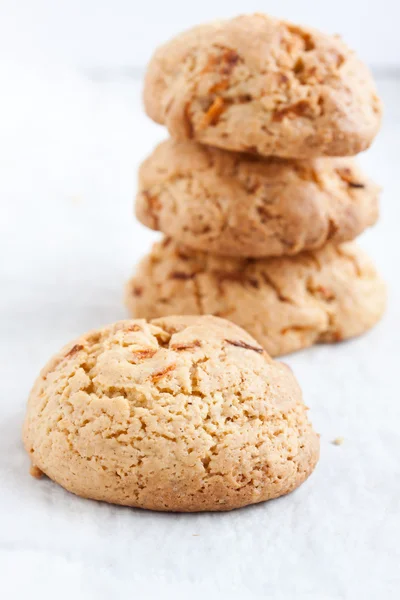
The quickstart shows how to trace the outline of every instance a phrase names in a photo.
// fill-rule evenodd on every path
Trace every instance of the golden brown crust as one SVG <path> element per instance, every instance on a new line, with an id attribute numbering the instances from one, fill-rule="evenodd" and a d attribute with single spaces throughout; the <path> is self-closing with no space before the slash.
<path id="1" fill-rule="evenodd" d="M 192 139 L 202 143 L 240 152 L 256 152 L 261 155 L 306 158 L 313 156 L 342 156 L 353 155 L 368 148 L 379 128 L 381 116 L 381 107 L 372 78 L 367 68 L 341 40 L 335 37 L 259 14 L 254 14 L 198 26 L 181 34 L 158 49 L 150 62 L 145 80 L 144 101 L 147 114 L 155 121 L 166 125 L 171 135 L 179 139 Z"/>
<path id="2" fill-rule="evenodd" d="M 41 471 L 70 491 L 87 498 L 157 510 L 185 511 L 228 510 L 286 494 L 300 485 L 314 469 L 319 453 L 319 441 L 308 420 L 300 389 L 290 370 L 270 358 L 247 333 L 231 323 L 214 317 L 189 317 L 162 318 L 152 321 L 123 321 L 85 335 L 68 345 L 45 366 L 36 382 L 30 395 L 24 427 L 24 443 L 37 473 Z"/>
<path id="3" fill-rule="evenodd" d="M 167 238 L 162 242 L 154 245 L 151 253 L 141 261 L 135 276 L 127 285 L 126 302 L 132 316 L 148 318 L 172 314 L 213 314 L 229 319 L 245 329 L 272 355 L 280 355 L 304 348 L 318 342 L 334 342 L 362 334 L 375 324 L 384 312 L 386 300 L 386 287 L 367 256 L 353 243 L 338 245 L 328 244 L 318 251 L 302 253 L 290 258 L 240 259 L 217 257 L 178 246 Z M 134 293 L 137 286 L 141 286 L 141 295 Z"/>
<path id="4" fill-rule="evenodd" d="M 351 158 L 322 158 L 303 161 L 274 158 L 257 158 L 242 154 L 228 152 L 190 142 L 181 142 L 170 139 L 160 144 L 139 169 L 139 190 L 136 200 L 136 215 L 145 226 L 161 231 L 175 240 L 192 248 L 220 255 L 258 257 L 296 254 L 304 250 L 316 249 L 331 240 L 337 243 L 351 240 L 376 221 L 378 216 L 378 187 L 364 175 Z"/>

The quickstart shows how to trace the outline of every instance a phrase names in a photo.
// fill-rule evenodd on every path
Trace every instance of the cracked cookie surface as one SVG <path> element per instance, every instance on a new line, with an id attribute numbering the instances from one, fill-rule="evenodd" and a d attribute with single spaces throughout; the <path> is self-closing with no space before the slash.
<path id="1" fill-rule="evenodd" d="M 142 260 L 135 275 L 128 283 L 126 290 L 126 304 L 133 316 L 147 318 L 176 314 L 213 314 L 230 320 L 246 330 L 273 356 L 289 353 L 319 342 L 334 342 L 362 334 L 374 325 L 382 316 L 386 302 L 386 288 L 370 260 L 354 242 L 339 245 L 327 244 L 320 250 L 301 253 L 295 256 L 264 259 L 226 258 L 195 251 L 177 245 L 168 237 L 155 244 L 151 253 Z"/>
<path id="2" fill-rule="evenodd" d="M 289 368 L 271 359 L 252 337 L 232 323 L 213 317 L 164 317 L 153 321 L 138 320 L 122 321 L 99 330 L 90 332 L 62 349 L 43 369 L 30 394 L 24 428 L 24 444 L 30 455 L 36 476 L 41 471 L 70 491 L 81 496 L 114 503 L 157 510 L 186 511 L 227 510 L 277 497 L 293 490 L 305 480 L 315 467 L 319 453 L 319 439 L 309 423 L 299 387 Z"/>
<path id="3" fill-rule="evenodd" d="M 275 158 L 258 158 L 243 154 L 227 152 L 188 141 L 181 142 L 170 139 L 160 144 L 139 170 L 139 190 L 136 200 L 136 213 L 139 220 L 148 227 L 161 231 L 179 242 L 197 250 L 202 250 L 219 255 L 255 257 L 289 255 L 320 247 L 330 240 L 337 243 L 354 239 L 367 227 L 373 225 L 378 217 L 378 187 L 364 175 L 352 158 L 323 158 L 300 161 Z"/>
<path id="4" fill-rule="evenodd" d="M 381 117 L 381 106 L 370 71 L 338 37 L 326 35 L 313 29 L 301 27 L 260 14 L 253 14 L 198 26 L 181 34 L 159 48 L 150 62 L 145 80 L 144 101 L 147 114 L 157 122 L 166 125 L 171 135 L 179 139 L 192 139 L 201 143 L 236 151 L 305 159 L 312 156 L 342 156 L 353 155 L 368 148 L 379 128 Z"/>

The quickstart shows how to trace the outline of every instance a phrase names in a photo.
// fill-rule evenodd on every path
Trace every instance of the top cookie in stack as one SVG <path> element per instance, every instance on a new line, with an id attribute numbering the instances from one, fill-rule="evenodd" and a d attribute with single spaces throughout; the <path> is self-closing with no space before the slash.
<path id="1" fill-rule="evenodd" d="M 347 244 L 378 219 L 378 188 L 357 166 L 351 156 L 369 147 L 380 126 L 381 104 L 368 68 L 337 38 L 256 13 L 199 26 L 182 34 L 158 49 L 150 62 L 145 80 L 144 101 L 147 114 L 158 123 L 166 125 L 172 137 L 158 146 L 140 168 L 136 212 L 140 222 L 169 236 L 145 258 L 128 288 L 127 304 L 134 316 L 149 318 L 180 313 L 212 313 L 230 319 L 247 329 L 272 354 L 286 353 L 318 341 L 335 341 L 356 335 L 371 327 L 382 316 L 385 300 L 384 286 L 368 259 L 353 245 Z"/>
<path id="2" fill-rule="evenodd" d="M 165 124 L 173 137 L 182 140 L 188 139 L 227 150 L 255 153 L 260 155 L 302 159 L 321 156 L 350 156 L 367 149 L 378 131 L 381 115 L 381 107 L 372 78 L 367 68 L 341 40 L 314 30 L 297 26 L 260 14 L 255 14 L 199 26 L 180 35 L 157 50 L 150 63 L 145 82 L 144 98 L 147 114 L 158 123 Z"/>

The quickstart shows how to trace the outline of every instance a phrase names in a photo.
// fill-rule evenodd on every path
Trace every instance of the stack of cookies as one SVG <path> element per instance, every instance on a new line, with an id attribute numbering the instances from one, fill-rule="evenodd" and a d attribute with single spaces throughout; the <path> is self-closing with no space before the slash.
<path id="1" fill-rule="evenodd" d="M 213 314 L 230 320 L 247 330 L 272 356 L 288 353 L 318 342 L 334 342 L 363 333 L 378 321 L 385 308 L 385 286 L 370 261 L 352 240 L 377 221 L 379 188 L 357 167 L 352 156 L 368 148 L 380 127 L 381 107 L 370 72 L 339 38 L 257 14 L 199 26 L 182 34 L 156 51 L 150 63 L 145 82 L 144 98 L 146 111 L 153 120 L 166 125 L 172 138 L 160 144 L 140 168 L 136 213 L 141 223 L 166 235 L 140 264 L 127 289 L 127 304 L 132 316 L 150 318 L 181 314 Z"/>

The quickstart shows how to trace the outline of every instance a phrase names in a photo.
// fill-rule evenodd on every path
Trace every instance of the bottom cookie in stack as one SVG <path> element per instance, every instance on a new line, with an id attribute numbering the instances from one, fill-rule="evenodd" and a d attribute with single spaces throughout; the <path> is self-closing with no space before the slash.
<path id="1" fill-rule="evenodd" d="M 126 304 L 132 316 L 149 319 L 156 317 L 180 314 L 213 314 L 230 320 L 244 328 L 273 356 L 286 354 L 320 342 L 335 342 L 360 335 L 375 325 L 384 312 L 386 301 L 386 287 L 370 260 L 354 242 L 339 245 L 327 244 L 320 250 L 302 253 L 292 257 L 258 259 L 221 257 L 191 250 L 184 246 L 175 244 L 169 237 L 153 246 L 151 253 L 142 260 L 134 277 L 128 282 L 126 290 Z"/>

